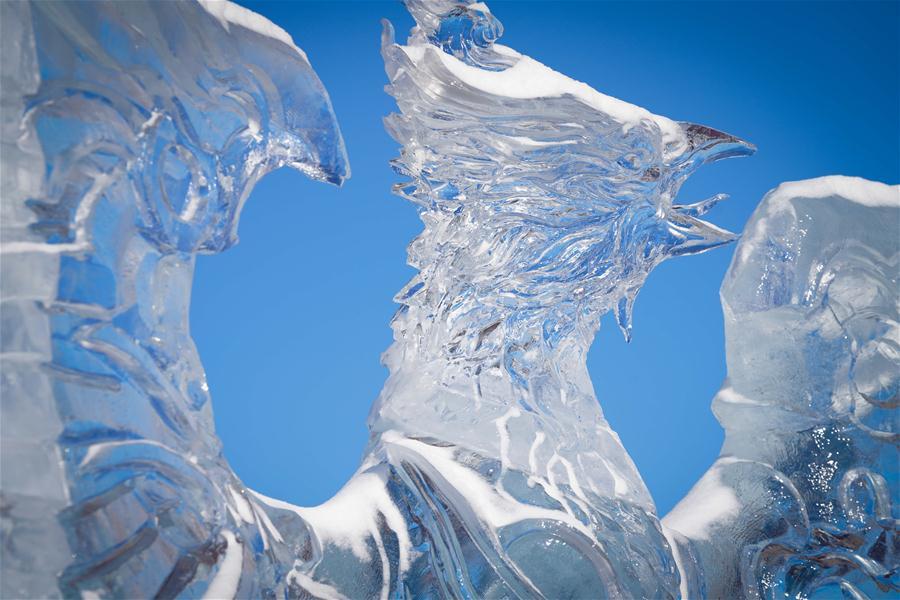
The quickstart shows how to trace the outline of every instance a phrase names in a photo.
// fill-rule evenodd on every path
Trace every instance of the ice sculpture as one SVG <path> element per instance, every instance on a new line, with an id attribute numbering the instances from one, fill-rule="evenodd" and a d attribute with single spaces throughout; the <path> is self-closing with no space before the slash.
<path id="1" fill-rule="evenodd" d="M 245 490 L 224 462 L 214 430 L 204 373 L 189 334 L 187 318 L 195 253 L 219 252 L 235 242 L 240 209 L 256 180 L 270 170 L 287 164 L 316 179 L 339 183 L 349 174 L 343 144 L 326 92 L 306 59 L 286 33 L 259 16 L 226 2 L 2 2 L 2 487 L 2 588 L 2 598 L 193 596 L 265 596 L 286 585 L 283 570 L 299 552 L 280 538 L 270 540 L 256 522 L 278 522 L 279 510 L 266 513 L 244 501 Z M 284 525 L 280 531 L 299 547 L 306 537 Z"/>
<path id="2" fill-rule="evenodd" d="M 361 470 L 331 502 L 299 511 L 315 533 L 323 556 L 303 577 L 317 586 L 307 590 L 352 598 L 373 597 L 665 598 L 679 594 L 678 573 L 658 523 L 652 501 L 633 464 L 601 413 L 584 361 L 602 313 L 616 309 L 622 330 L 629 334 L 631 303 L 649 271 L 667 257 L 698 252 L 729 241 L 733 236 L 697 218 L 720 197 L 687 206 L 673 204 L 680 184 L 703 162 L 752 151 L 743 141 L 698 125 L 678 123 L 601 94 L 497 43 L 501 27 L 483 4 L 407 2 L 418 24 L 406 46 L 394 44 L 392 28 L 386 23 L 382 49 L 398 113 L 386 119 L 389 132 L 403 146 L 394 168 L 410 179 L 395 190 L 416 204 L 426 229 L 410 246 L 409 259 L 420 272 L 395 298 L 402 305 L 393 322 L 395 342 L 383 357 L 391 374 L 369 417 L 371 439 Z"/>
<path id="3" fill-rule="evenodd" d="M 722 457 L 661 528 L 651 497 L 596 401 L 584 360 L 602 314 L 612 310 L 627 337 L 633 300 L 652 268 L 669 257 L 700 252 L 734 237 L 699 218 L 723 196 L 683 206 L 673 200 L 685 178 L 705 162 L 753 151 L 741 140 L 702 126 L 672 121 L 601 94 L 495 42 L 503 29 L 484 4 L 407 0 L 417 24 L 406 46 L 397 45 L 386 23 L 382 51 L 398 111 L 386 125 L 403 150 L 393 166 L 409 180 L 395 190 L 416 204 L 426 228 L 410 247 L 410 261 L 420 272 L 399 294 L 394 344 L 384 356 L 391 375 L 370 416 L 371 440 L 358 474 L 330 501 L 314 509 L 295 507 L 248 490 L 226 464 L 213 429 L 208 391 L 186 322 L 194 255 L 233 245 L 242 204 L 260 175 L 283 164 L 336 184 L 349 175 L 342 141 L 325 91 L 291 37 L 261 17 L 230 3 L 2 3 L 2 462 L 2 597 L 466 597 L 624 598 L 796 596 L 839 588 L 847 595 L 896 591 L 896 532 L 897 188 L 839 178 L 784 186 L 766 198 L 749 227 L 722 292 L 728 320 L 730 380 L 715 402 L 729 436 Z"/>
<path id="4" fill-rule="evenodd" d="M 720 458 L 664 521 L 687 574 L 682 584 L 685 597 L 736 598 L 843 598 L 896 597 L 900 592 L 900 513 L 898 392 L 900 387 L 900 311 L 898 307 L 898 277 L 900 273 L 900 188 L 850 177 L 829 177 L 781 185 L 766 196 L 747 226 L 721 290 L 726 323 L 728 378 L 712 404 L 727 434 Z"/>

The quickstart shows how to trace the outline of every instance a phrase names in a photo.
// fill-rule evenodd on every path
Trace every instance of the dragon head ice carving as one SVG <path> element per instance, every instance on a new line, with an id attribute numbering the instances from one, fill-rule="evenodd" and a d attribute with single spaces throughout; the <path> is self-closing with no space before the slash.
<path id="1" fill-rule="evenodd" d="M 404 148 L 394 167 L 414 180 L 396 190 L 420 206 L 427 229 L 410 249 L 412 264 L 424 272 L 419 279 L 464 280 L 472 289 L 471 299 L 486 305 L 514 305 L 518 314 L 568 304 L 597 315 L 620 304 L 619 323 L 628 336 L 631 303 L 649 271 L 667 257 L 698 252 L 732 240 L 734 236 L 698 218 L 725 195 L 685 207 L 673 201 L 684 180 L 704 162 L 752 153 L 753 147 L 733 137 L 702 126 L 675 122 L 603 95 L 505 47 L 481 40 L 477 61 L 470 51 L 454 52 L 459 40 L 441 44 L 434 33 L 426 34 L 432 15 L 418 2 L 410 4 L 420 23 L 406 47 L 393 45 L 391 28 L 386 29 L 384 51 L 391 87 L 401 112 L 388 118 L 388 129 Z M 460 12 L 491 16 L 482 4 L 450 10 L 452 20 Z M 401 297 L 409 305 L 421 281 L 415 280 Z M 482 67 L 485 62 L 505 65 L 501 71 Z M 474 37 L 480 29 L 474 25 L 461 29 Z"/>
<path id="2" fill-rule="evenodd" d="M 395 429 L 428 434 L 476 448 L 489 444 L 492 455 L 501 453 L 492 422 L 519 403 L 557 446 L 588 453 L 620 454 L 623 479 L 641 481 L 617 440 L 602 444 L 593 439 L 596 427 L 606 428 L 586 372 L 585 357 L 602 314 L 613 309 L 626 336 L 630 335 L 630 306 L 650 271 L 666 258 L 703 251 L 730 241 L 734 236 L 698 218 L 725 195 L 684 207 L 673 200 L 684 180 L 704 162 L 751 153 L 752 146 L 733 137 L 696 124 L 678 123 L 600 93 L 494 42 L 503 29 L 484 4 L 408 3 L 417 24 L 406 46 L 394 44 L 392 27 L 386 23 L 382 49 L 391 86 L 400 111 L 386 119 L 388 130 L 403 147 L 394 169 L 411 180 L 394 190 L 417 204 L 426 229 L 409 247 L 410 264 L 420 272 L 395 298 L 402 305 L 393 323 L 397 342 L 384 356 L 392 375 L 369 419 L 373 432 Z M 450 413 L 480 423 L 470 431 L 443 432 Z M 630 487 L 631 500 L 652 506 L 641 482 Z M 528 469 L 527 451 L 519 462 Z M 601 463 L 593 473 L 609 471 Z M 451 389 L 456 401 L 443 397 Z"/>

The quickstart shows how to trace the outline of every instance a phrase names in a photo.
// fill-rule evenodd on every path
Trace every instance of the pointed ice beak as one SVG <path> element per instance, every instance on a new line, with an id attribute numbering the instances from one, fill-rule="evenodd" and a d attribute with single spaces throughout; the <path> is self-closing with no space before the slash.
<path id="1" fill-rule="evenodd" d="M 669 252 L 671 256 L 695 254 L 734 241 L 737 235 L 699 218 L 719 202 L 727 198 L 727 194 L 717 194 L 707 199 L 688 205 L 673 205 L 668 220 L 669 232 L 673 238 Z M 679 123 L 687 138 L 688 148 L 677 162 L 676 169 L 676 190 L 685 179 L 703 164 L 727 158 L 753 155 L 756 149 L 752 144 L 726 133 L 704 126 L 686 122 Z"/>
<path id="2" fill-rule="evenodd" d="M 695 254 L 729 243 L 737 239 L 737 235 L 706 221 L 690 216 L 678 213 L 673 213 L 669 220 L 669 233 L 675 239 L 669 250 L 669 256 L 681 256 Z"/>
<path id="3" fill-rule="evenodd" d="M 679 123 L 687 137 L 688 147 L 680 162 L 687 171 L 684 176 L 688 175 L 701 165 L 706 163 L 728 158 L 752 155 L 756 150 L 755 146 L 745 141 L 726 133 L 705 126 L 687 122 Z"/>

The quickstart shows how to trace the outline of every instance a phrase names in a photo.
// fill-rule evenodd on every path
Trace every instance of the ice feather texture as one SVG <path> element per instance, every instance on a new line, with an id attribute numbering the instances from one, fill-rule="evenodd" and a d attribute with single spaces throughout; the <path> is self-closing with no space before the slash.
<path id="1" fill-rule="evenodd" d="M 343 144 L 326 92 L 306 60 L 284 33 L 259 16 L 225 2 L 206 3 L 214 15 L 192 2 L 2 2 L 2 14 L 2 394 L 2 569 L 0 594 L 3 598 L 197 596 L 256 597 L 287 593 L 286 572 L 298 557 L 314 551 L 299 516 L 254 498 L 224 462 L 214 429 L 207 385 L 187 322 L 195 254 L 221 251 L 235 242 L 240 209 L 256 181 L 270 170 L 287 164 L 318 180 L 340 183 L 349 174 Z"/>
<path id="2" fill-rule="evenodd" d="M 699 218 L 723 196 L 684 205 L 674 200 L 682 181 L 704 162 L 751 152 L 749 144 L 710 128 L 673 121 L 601 94 L 497 43 L 503 28 L 484 3 L 408 0 L 417 27 L 403 47 L 386 25 L 382 50 L 398 112 L 385 122 L 402 149 L 393 166 L 406 180 L 395 191 L 416 204 L 426 228 L 408 250 L 419 275 L 398 294 L 394 344 L 383 357 L 391 375 L 370 416 L 371 441 L 359 471 L 331 501 L 305 509 L 247 490 L 223 459 L 213 428 L 207 385 L 186 324 L 194 256 L 235 244 L 239 213 L 256 180 L 270 169 L 288 164 L 317 179 L 339 183 L 350 173 L 328 96 L 288 34 L 263 18 L 230 3 L 2 3 L 2 394 L 2 597 L 317 597 L 321 598 L 486 597 L 800 597 L 837 590 L 851 596 L 896 592 L 897 188 L 840 177 L 784 185 L 767 197 L 752 220 L 722 290 L 729 336 L 729 380 L 713 405 L 729 435 L 722 457 L 661 528 L 650 496 L 595 398 L 584 360 L 602 314 L 612 309 L 627 337 L 632 304 L 647 275 L 662 260 L 726 244 L 734 236 Z"/>
<path id="3" fill-rule="evenodd" d="M 752 152 L 751 146 L 733 137 L 701 126 L 675 122 L 597 92 L 495 42 L 503 28 L 485 6 L 409 2 L 417 26 L 406 45 L 397 45 L 388 24 L 381 43 L 392 94 L 400 111 L 386 120 L 388 131 L 403 146 L 394 168 L 407 179 L 394 190 L 417 205 L 426 230 L 409 247 L 410 263 L 420 272 L 395 298 L 402 305 L 393 322 L 395 342 L 383 358 L 391 374 L 370 415 L 371 441 L 361 471 L 333 501 L 303 513 L 323 547 L 323 560 L 310 575 L 348 597 L 410 595 L 414 597 L 672 597 L 678 594 L 678 575 L 655 515 L 652 500 L 626 452 L 602 415 L 585 366 L 585 355 L 604 311 L 617 310 L 624 332 L 630 330 L 630 307 L 646 276 L 661 260 L 726 244 L 734 236 L 697 218 L 716 199 L 686 208 L 673 201 L 684 178 L 705 161 Z"/>

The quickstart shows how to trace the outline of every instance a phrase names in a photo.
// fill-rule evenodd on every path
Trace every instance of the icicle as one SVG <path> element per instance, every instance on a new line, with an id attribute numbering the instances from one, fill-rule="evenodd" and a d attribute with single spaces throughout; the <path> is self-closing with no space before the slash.
<path id="1" fill-rule="evenodd" d="M 616 320 L 619 327 L 622 332 L 626 342 L 630 342 L 632 337 L 632 311 L 634 300 L 636 296 L 636 292 L 629 291 L 626 295 L 619 300 L 616 309 Z"/>

